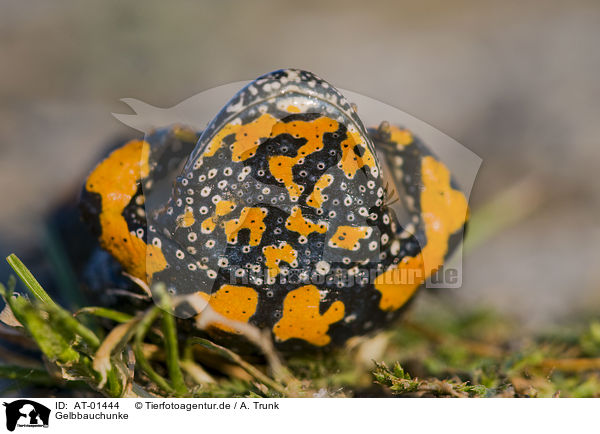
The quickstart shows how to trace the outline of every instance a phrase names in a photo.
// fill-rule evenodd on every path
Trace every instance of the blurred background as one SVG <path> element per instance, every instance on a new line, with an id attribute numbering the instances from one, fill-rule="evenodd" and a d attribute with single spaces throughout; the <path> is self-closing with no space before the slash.
<path id="1" fill-rule="evenodd" d="M 483 221 L 511 220 L 511 224 L 469 249 L 464 260 L 463 288 L 451 291 L 448 301 L 460 305 L 486 305 L 515 316 L 531 327 L 556 323 L 568 317 L 600 308 L 600 194 L 597 177 L 600 169 L 600 3 L 596 1 L 551 2 L 403 1 L 290 2 L 274 1 L 239 2 L 225 1 L 162 2 L 98 1 L 89 2 L 0 0 L 0 251 L 4 257 L 13 251 L 39 270 L 44 268 L 43 223 L 46 213 L 60 201 L 75 196 L 86 174 L 111 143 L 137 134 L 110 115 L 129 111 L 120 98 L 132 97 L 160 107 L 169 107 L 203 90 L 235 81 L 248 80 L 274 69 L 292 67 L 310 70 L 337 86 L 375 98 L 415 116 L 457 140 L 484 159 L 470 199 L 474 214 L 485 209 Z M 3 263 L 0 276 L 4 282 L 9 271 Z"/>

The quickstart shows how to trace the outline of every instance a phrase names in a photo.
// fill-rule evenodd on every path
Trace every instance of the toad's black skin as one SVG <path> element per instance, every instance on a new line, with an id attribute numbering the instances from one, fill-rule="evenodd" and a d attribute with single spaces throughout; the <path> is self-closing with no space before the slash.
<path id="1" fill-rule="evenodd" d="M 103 245 L 122 265 L 127 272 L 149 284 L 163 282 L 172 294 L 199 296 L 226 318 L 270 329 L 279 348 L 292 351 L 312 347 L 325 348 L 382 327 L 397 318 L 422 282 L 440 267 L 455 246 L 467 218 L 467 203 L 444 165 L 411 132 L 384 122 L 377 128 L 365 129 L 355 109 L 333 86 L 307 71 L 287 69 L 266 74 L 239 91 L 202 133 L 178 127 L 157 130 L 142 141 L 128 143 L 101 162 L 87 179 L 82 198 L 83 214 Z M 389 190 L 396 190 L 406 215 L 401 222 L 389 203 Z M 216 320 L 211 326 L 218 334 L 235 337 L 235 331 Z M 381 151 L 389 172 L 384 174 L 376 150 Z"/>

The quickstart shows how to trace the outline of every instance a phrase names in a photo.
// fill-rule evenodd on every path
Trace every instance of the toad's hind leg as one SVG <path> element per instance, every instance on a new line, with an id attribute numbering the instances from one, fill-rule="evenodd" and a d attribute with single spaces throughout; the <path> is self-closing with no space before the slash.
<path id="1" fill-rule="evenodd" d="M 382 293 L 380 308 L 384 310 L 395 310 L 402 306 L 420 285 L 441 267 L 447 257 L 456 247 L 461 238 L 468 215 L 467 201 L 463 193 L 459 190 L 448 169 L 425 145 L 408 130 L 383 122 L 378 128 L 369 130 L 388 182 L 388 191 L 395 190 L 403 207 L 394 207 L 405 214 L 400 217 L 400 224 L 396 232 L 397 241 L 402 245 L 409 238 L 416 239 L 420 247 L 419 252 L 401 258 L 397 265 L 393 266 L 377 277 L 374 287 Z"/>
<path id="2" fill-rule="evenodd" d="M 160 247 L 147 245 L 147 222 L 146 217 L 149 207 L 146 202 L 147 198 L 159 190 L 159 186 L 173 176 L 196 144 L 198 133 L 182 127 L 171 127 L 156 130 L 143 140 L 131 140 L 113 151 L 95 167 L 86 180 L 80 200 L 82 216 L 92 231 L 98 238 L 101 246 L 111 254 L 123 267 L 126 272 L 135 277 L 144 280 L 166 265 Z"/>

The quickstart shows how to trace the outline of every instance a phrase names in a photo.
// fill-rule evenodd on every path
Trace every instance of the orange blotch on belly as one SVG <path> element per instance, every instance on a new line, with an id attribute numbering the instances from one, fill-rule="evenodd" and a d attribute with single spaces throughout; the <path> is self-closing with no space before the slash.
<path id="1" fill-rule="evenodd" d="M 329 241 L 328 246 L 335 248 L 339 248 L 354 251 L 358 250 L 360 246 L 359 240 L 367 238 L 372 234 L 372 228 L 367 226 L 354 227 L 352 226 L 339 226 L 334 234 Z"/>
<path id="2" fill-rule="evenodd" d="M 324 201 L 323 194 L 323 190 L 329 186 L 333 181 L 333 175 L 329 174 L 324 174 L 319 178 L 315 184 L 313 191 L 308 197 L 306 203 L 310 206 L 317 209 L 321 207 Z"/>
<path id="3" fill-rule="evenodd" d="M 306 237 L 311 233 L 316 232 L 321 234 L 327 232 L 327 223 L 320 221 L 317 224 L 308 219 L 303 217 L 300 207 L 295 206 L 286 221 L 286 229 L 290 231 L 296 232 L 305 237 Z"/>
<path id="4" fill-rule="evenodd" d="M 265 265 L 269 268 L 269 277 L 274 277 L 278 275 L 280 271 L 279 263 L 282 261 L 286 262 L 291 265 L 297 260 L 297 253 L 289 243 L 284 242 L 277 246 L 271 245 L 263 248 L 263 253 L 265 257 Z"/>
<path id="5" fill-rule="evenodd" d="M 345 307 L 342 301 L 335 301 L 322 316 L 320 313 L 320 294 L 316 286 L 312 285 L 307 285 L 291 291 L 286 296 L 284 300 L 282 318 L 274 325 L 273 330 L 274 334 L 279 340 L 284 341 L 293 338 L 302 339 L 316 346 L 323 346 L 329 344 L 332 338 L 327 334 L 330 325 L 343 319 L 345 311 Z"/>
<path id="6" fill-rule="evenodd" d="M 295 157 L 281 156 L 274 156 L 269 159 L 269 169 L 273 177 L 279 182 L 284 184 L 291 199 L 296 200 L 302 192 L 302 188 L 293 181 L 293 167 L 310 154 L 319 151 L 323 148 L 323 134 L 330 132 L 335 132 L 339 127 L 338 122 L 328 117 L 321 117 L 310 121 L 302 121 L 280 122 L 273 126 L 273 137 L 283 134 L 288 134 L 295 138 L 302 138 L 306 139 L 306 143 L 299 148 Z"/>
<path id="7" fill-rule="evenodd" d="M 238 232 L 243 229 L 250 229 L 250 235 L 249 246 L 255 246 L 260 244 L 265 228 L 264 219 L 267 214 L 267 210 L 264 208 L 252 207 L 246 207 L 242 209 L 239 218 L 226 221 L 224 227 L 228 242 L 233 244 L 237 243 Z"/>
<path id="8" fill-rule="evenodd" d="M 186 207 L 185 212 L 177 217 L 177 227 L 180 227 L 187 228 L 191 226 L 195 223 L 195 218 L 193 214 L 193 209 L 190 207 Z"/>
<path id="9" fill-rule="evenodd" d="M 237 205 L 233 201 L 225 200 L 220 200 L 217 204 L 214 212 L 212 216 L 205 219 L 201 224 L 201 233 L 212 233 L 216 227 L 217 222 L 219 217 L 225 216 L 230 213 L 235 209 Z"/>
<path id="10" fill-rule="evenodd" d="M 196 293 L 201 297 L 208 302 L 212 309 L 219 314 L 228 319 L 241 322 L 247 322 L 256 311 L 258 300 L 258 295 L 256 291 L 250 287 L 230 285 L 223 285 L 219 290 L 211 295 L 201 292 Z M 210 323 L 211 326 L 230 333 L 239 333 L 234 329 L 217 321 Z"/>
<path id="11" fill-rule="evenodd" d="M 342 156 L 338 166 L 344 173 L 346 177 L 352 179 L 355 175 L 357 171 L 365 166 L 372 168 L 376 167 L 375 159 L 365 142 L 361 137 L 359 133 L 353 132 L 348 132 L 348 136 L 341 144 Z M 362 149 L 361 155 L 357 154 L 355 150 L 356 145 Z"/>
<path id="12" fill-rule="evenodd" d="M 256 148 L 260 145 L 261 141 L 271 136 L 273 126 L 277 123 L 277 119 L 267 113 L 265 113 L 253 121 L 246 124 L 236 123 L 229 123 L 220 129 L 215 136 L 211 139 L 203 156 L 209 157 L 213 156 L 222 145 L 224 139 L 232 134 L 235 134 L 232 151 L 232 161 L 236 162 L 243 161 L 253 156 L 256 152 Z"/>

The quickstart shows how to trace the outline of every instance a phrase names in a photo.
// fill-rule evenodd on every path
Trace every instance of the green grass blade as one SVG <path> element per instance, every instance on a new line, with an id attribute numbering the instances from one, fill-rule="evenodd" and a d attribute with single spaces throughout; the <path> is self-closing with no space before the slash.
<path id="1" fill-rule="evenodd" d="M 137 329 L 133 347 L 136 360 L 136 365 L 140 367 L 148 377 L 152 381 L 159 387 L 168 393 L 175 393 L 174 388 L 170 385 L 168 381 L 159 374 L 151 367 L 150 363 L 145 356 L 142 348 L 144 339 L 150 328 L 162 311 L 156 305 L 146 313 L 140 322 L 138 329 Z"/>
<path id="2" fill-rule="evenodd" d="M 126 323 L 134 317 L 128 314 L 111 309 L 102 307 L 91 306 L 89 307 L 81 308 L 73 315 L 77 317 L 82 314 L 88 314 L 103 318 L 109 319 L 119 323 Z"/>
<path id="3" fill-rule="evenodd" d="M 11 254 L 6 259 L 8 263 L 15 272 L 27 287 L 36 299 L 40 300 L 40 301 L 49 305 L 56 305 L 50 296 L 46 292 L 32 274 L 23 263 L 15 254 Z"/>
<path id="4" fill-rule="evenodd" d="M 162 321 L 163 331 L 165 338 L 165 347 L 167 367 L 172 384 L 176 391 L 177 395 L 184 395 L 188 392 L 185 383 L 179 360 L 179 349 L 176 326 L 175 319 L 171 312 L 171 307 L 169 297 L 163 287 L 161 290 L 157 291 L 160 299 L 160 307 L 164 310 L 162 313 Z"/>
<path id="5" fill-rule="evenodd" d="M 30 383 L 45 386 L 53 386 L 57 384 L 57 380 L 53 378 L 45 371 L 40 369 L 20 367 L 20 366 L 0 364 L 0 378 L 4 379 Z"/>

